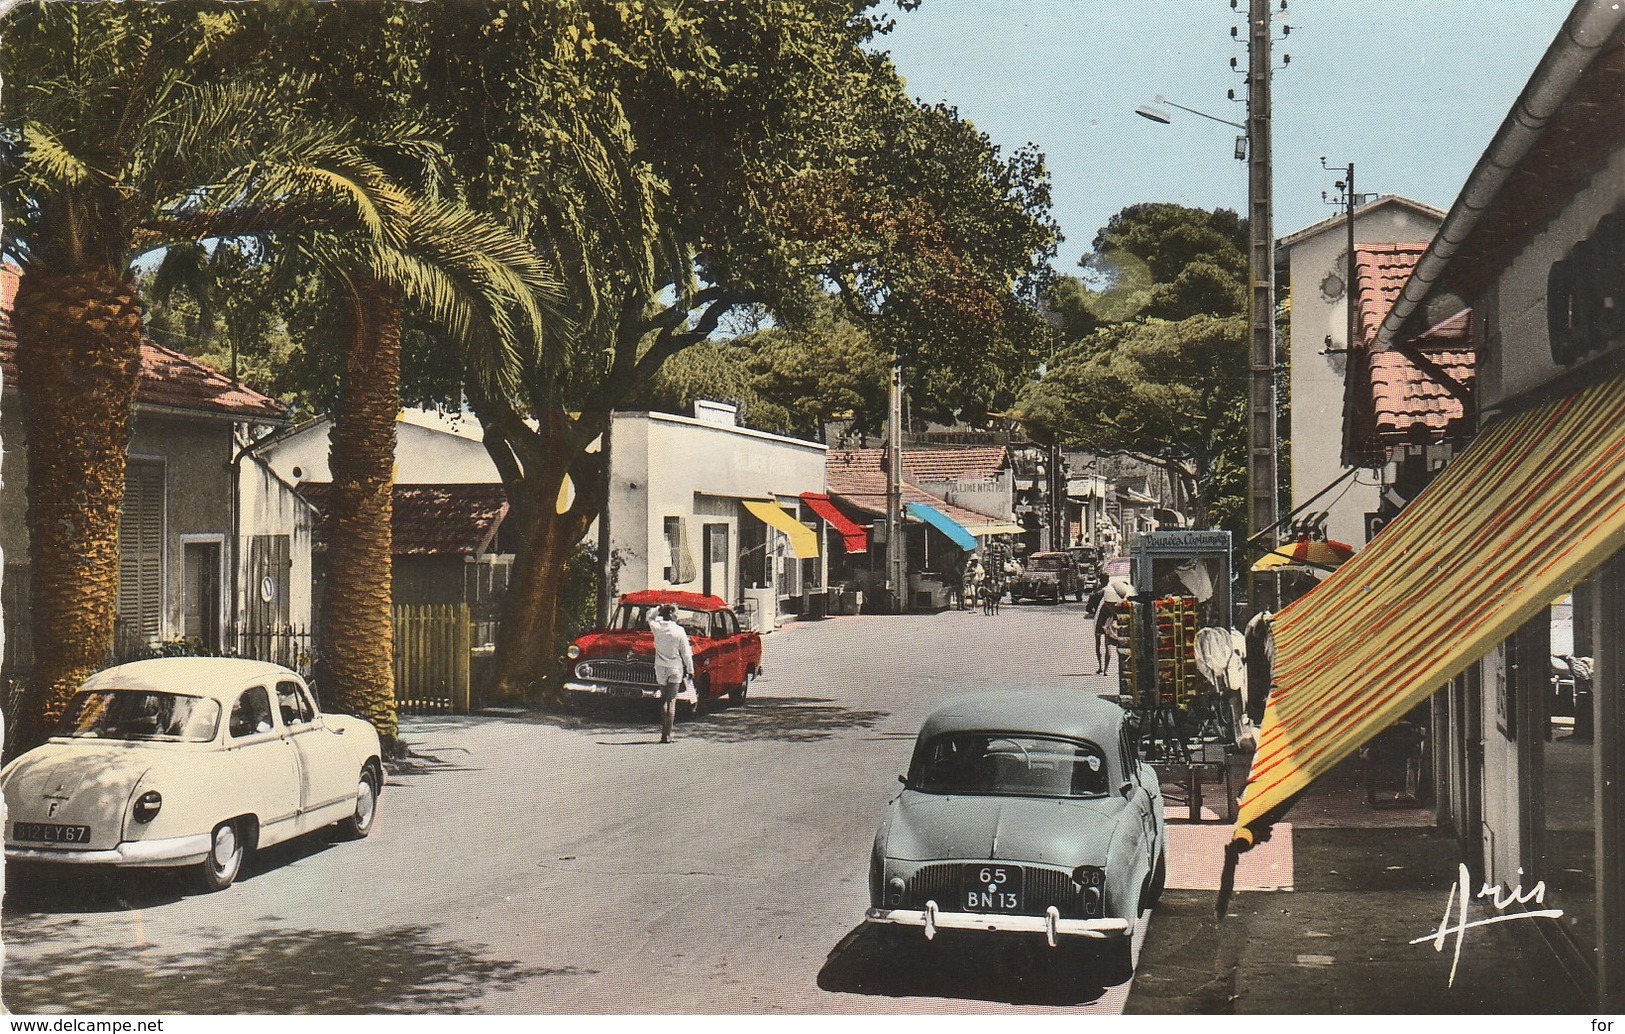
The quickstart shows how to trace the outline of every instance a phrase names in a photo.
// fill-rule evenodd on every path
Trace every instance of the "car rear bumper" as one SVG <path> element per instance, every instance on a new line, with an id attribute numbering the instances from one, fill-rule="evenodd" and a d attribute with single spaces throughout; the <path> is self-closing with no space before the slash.
<path id="1" fill-rule="evenodd" d="M 923 927 L 927 939 L 933 938 L 937 930 L 947 929 L 1004 932 L 1043 933 L 1052 947 L 1063 937 L 1078 937 L 1092 939 L 1125 938 L 1132 934 L 1132 924 L 1121 918 L 1080 919 L 1061 919 L 1057 908 L 1051 906 L 1045 916 L 1032 916 L 940 911 L 934 901 L 928 901 L 924 910 L 868 908 L 865 917 L 866 922 Z"/>
<path id="2" fill-rule="evenodd" d="M 4 858 L 9 862 L 37 862 L 58 864 L 107 865 L 139 867 L 179 866 L 200 862 L 209 854 L 211 837 L 207 834 L 148 841 L 123 842 L 117 848 L 96 850 L 78 850 L 54 848 L 40 848 L 6 845 Z"/>

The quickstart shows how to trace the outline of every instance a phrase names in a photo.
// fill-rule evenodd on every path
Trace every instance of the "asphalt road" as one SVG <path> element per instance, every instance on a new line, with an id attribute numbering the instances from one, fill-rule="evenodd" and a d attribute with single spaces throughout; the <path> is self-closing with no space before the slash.
<path id="1" fill-rule="evenodd" d="M 1028 604 L 986 618 L 979 613 L 841 618 L 789 625 L 765 638 L 765 672 L 748 702 L 679 726 L 677 743 L 661 746 L 651 710 L 599 710 L 562 716 L 416 718 L 402 723 L 413 757 L 389 777 L 374 835 L 362 843 L 336 843 L 319 835 L 264 852 L 228 891 L 208 896 L 163 873 L 85 874 L 12 881 L 3 912 L 3 1001 L 15 1013 L 857 1013 L 1120 1012 L 1128 987 L 1089 953 L 948 939 L 890 941 L 862 927 L 868 854 L 875 824 L 896 788 L 920 720 L 935 701 L 956 691 L 1024 684 L 1064 684 L 1085 692 L 1108 692 L 1110 682 L 1095 677 L 1089 623 L 1080 604 Z"/>

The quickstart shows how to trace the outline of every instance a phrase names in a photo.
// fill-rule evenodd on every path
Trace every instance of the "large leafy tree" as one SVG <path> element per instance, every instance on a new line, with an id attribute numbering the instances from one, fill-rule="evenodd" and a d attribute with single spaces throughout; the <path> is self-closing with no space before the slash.
<path id="1" fill-rule="evenodd" d="M 1227 209 L 1212 212 L 1164 203 L 1133 205 L 1112 217 L 1082 261 L 1087 276 L 1059 282 L 1050 299 L 1068 340 L 1044 374 L 1024 392 L 1018 411 L 1035 436 L 1101 452 L 1123 452 L 1166 469 L 1175 476 L 1198 523 L 1216 523 L 1238 530 L 1245 525 L 1246 225 Z"/>
<path id="2" fill-rule="evenodd" d="M 26 10 L 7 39 L 4 139 L 15 160 L 7 181 L 6 250 L 26 267 L 17 298 L 18 363 L 28 431 L 34 618 L 56 631 L 38 654 L 18 745 L 33 743 L 60 711 L 73 687 L 108 651 L 116 608 L 118 525 L 130 416 L 139 369 L 141 311 L 131 264 L 138 255 L 169 248 L 167 265 L 197 265 L 198 241 L 255 239 L 287 263 L 327 273 L 339 287 L 347 337 L 341 417 L 333 435 L 335 499 L 329 519 L 331 558 L 326 646 L 319 660 L 329 700 L 369 717 L 388 741 L 395 736 L 389 621 L 389 510 L 402 303 L 408 302 L 465 347 L 466 368 L 486 385 L 504 386 L 519 356 L 533 350 L 551 280 L 533 248 L 440 194 L 436 182 L 438 145 L 413 124 L 368 125 L 314 111 L 305 101 L 311 83 L 264 59 L 266 31 L 281 16 L 277 9 L 48 4 Z M 415 184 L 385 169 L 379 154 L 399 168 L 426 170 Z"/>
<path id="3" fill-rule="evenodd" d="M 859 309 L 890 339 L 947 341 L 991 370 L 1007 346 L 995 333 L 1017 305 L 1014 286 L 1054 238 L 1038 214 L 1046 187 L 1036 155 L 1008 165 L 953 113 L 910 103 L 889 64 L 866 50 L 880 22 L 850 0 L 768 0 L 749 4 L 577 1 L 488 9 L 436 4 L 399 12 L 412 26 L 419 78 L 454 128 L 450 146 L 469 177 L 471 200 L 526 234 L 565 272 L 576 332 L 568 346 L 523 370 L 517 391 L 501 395 L 470 384 L 469 396 L 508 491 L 518 556 L 494 666 L 496 696 L 530 694 L 556 663 L 561 571 L 606 498 L 606 454 L 590 447 L 609 428 L 612 410 L 638 397 L 670 358 L 707 340 L 735 307 L 762 304 L 786 327 L 815 309 L 834 273 L 864 262 Z M 854 214 L 874 205 L 893 214 L 879 249 L 867 239 L 875 225 L 806 218 L 832 189 Z M 912 134 L 908 162 L 889 161 L 898 131 Z"/>

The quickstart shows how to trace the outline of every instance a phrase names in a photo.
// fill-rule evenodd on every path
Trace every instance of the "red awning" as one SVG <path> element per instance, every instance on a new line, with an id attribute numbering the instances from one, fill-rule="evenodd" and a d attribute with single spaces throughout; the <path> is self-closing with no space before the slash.
<path id="1" fill-rule="evenodd" d="M 846 551 L 850 553 L 866 553 L 868 549 L 868 530 L 854 523 L 838 510 L 826 494 L 806 492 L 799 497 L 826 522 L 842 535 Z"/>

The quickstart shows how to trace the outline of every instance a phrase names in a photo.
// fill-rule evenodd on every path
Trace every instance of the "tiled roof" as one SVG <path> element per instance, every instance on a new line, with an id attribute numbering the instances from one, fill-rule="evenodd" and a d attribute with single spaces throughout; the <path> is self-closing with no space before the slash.
<path id="1" fill-rule="evenodd" d="M 1411 441 L 1416 428 L 1426 428 L 1429 440 L 1437 440 L 1465 413 L 1460 399 L 1398 351 L 1357 354 L 1352 369 L 1360 369 L 1367 381 L 1363 386 L 1351 381 L 1353 441 L 1370 457 L 1374 447 Z M 1366 244 L 1357 248 L 1358 311 L 1362 345 L 1368 348 L 1427 246 L 1422 243 Z M 1470 387 L 1475 375 L 1475 354 L 1461 345 L 1469 339 L 1471 311 L 1462 311 L 1415 339 L 1414 343 L 1450 376 Z"/>
<path id="2" fill-rule="evenodd" d="M 486 545 L 508 510 L 504 487 L 497 484 L 452 484 L 448 485 L 394 485 L 392 514 L 393 556 L 453 556 L 474 554 Z M 331 497 L 332 485 L 327 483 L 304 483 L 298 491 L 323 513 Z"/>
<path id="3" fill-rule="evenodd" d="M 1009 467 L 1008 449 L 1002 446 L 953 449 L 904 449 L 904 476 L 911 480 L 933 482 L 992 478 Z M 838 465 L 852 469 L 883 472 L 885 449 L 830 450 L 827 463 L 831 467 Z"/>
<path id="4" fill-rule="evenodd" d="M 281 420 L 286 418 L 287 408 L 285 404 L 238 383 L 211 367 L 179 352 L 144 338 L 141 350 L 142 371 L 137 390 L 137 404 L 235 416 L 245 419 Z M 11 311 L 19 276 L 13 267 L 0 267 L 0 369 L 8 387 L 16 384 L 17 373 L 15 363 L 17 343 L 11 320 Z"/>
<path id="5" fill-rule="evenodd" d="M 837 453 L 832 451 L 826 471 L 828 494 L 841 502 L 872 515 L 885 515 L 887 503 L 886 475 L 878 466 L 868 467 L 858 464 L 844 464 L 836 460 Z M 903 484 L 903 502 L 925 504 L 933 507 L 961 525 L 978 526 L 1010 521 L 1009 515 L 990 515 L 943 501 L 905 480 Z M 880 450 L 848 450 L 848 452 L 880 452 Z"/>
<path id="6" fill-rule="evenodd" d="M 1370 375 L 1376 433 L 1383 442 L 1401 443 L 1410 439 L 1412 429 L 1420 425 L 1430 430 L 1429 440 L 1438 440 L 1454 421 L 1460 420 L 1464 413 L 1462 402 L 1431 376 L 1419 369 L 1406 356 L 1394 351 L 1382 351 L 1370 355 Z M 1427 355 L 1447 373 L 1470 386 L 1474 380 L 1475 354 L 1469 351 L 1428 351 Z"/>
<path id="7" fill-rule="evenodd" d="M 1396 243 L 1392 244 L 1365 244 L 1357 247 L 1356 277 L 1360 340 L 1363 345 L 1369 343 L 1399 295 L 1415 266 L 1427 248 L 1427 243 Z"/>

